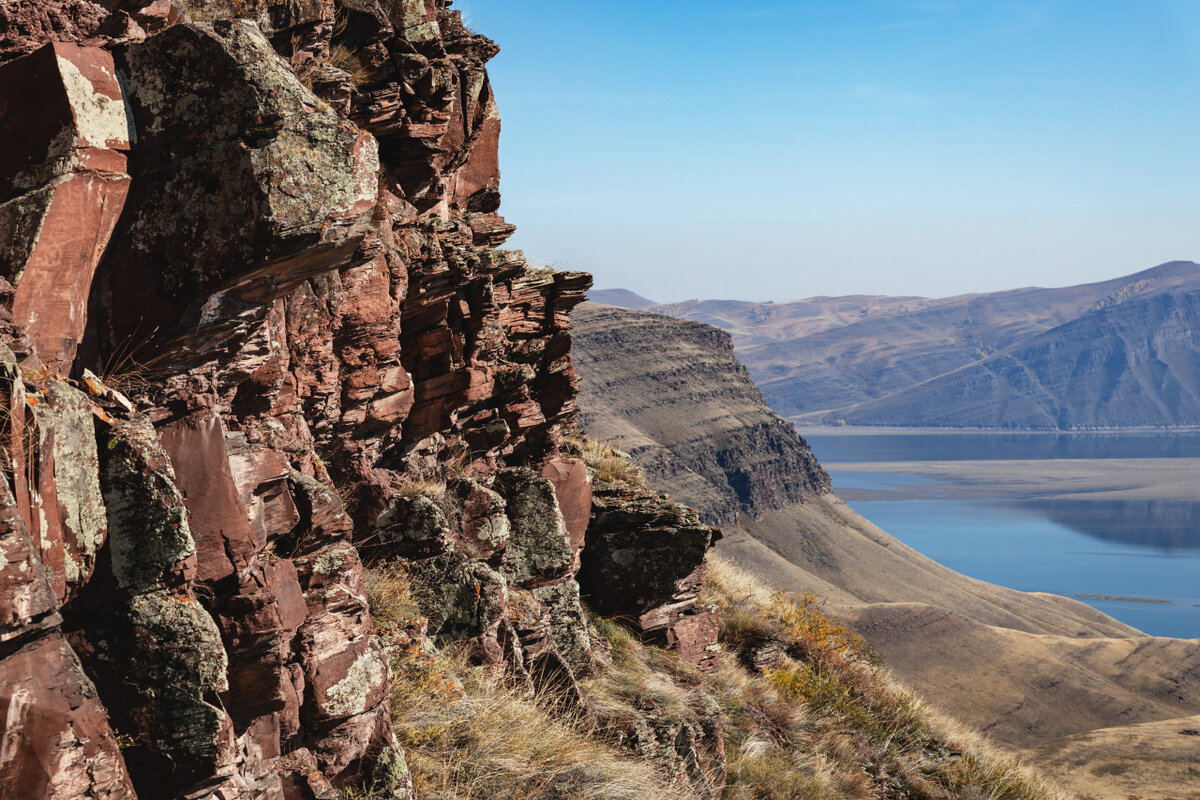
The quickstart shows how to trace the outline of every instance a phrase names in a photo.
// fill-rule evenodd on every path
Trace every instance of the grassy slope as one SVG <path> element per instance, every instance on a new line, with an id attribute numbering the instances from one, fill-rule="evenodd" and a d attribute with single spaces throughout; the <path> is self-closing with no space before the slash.
<path id="1" fill-rule="evenodd" d="M 591 621 L 611 652 L 611 664 L 583 683 L 590 710 L 564 708 L 551 698 L 535 697 L 498 676 L 456 660 L 452 647 L 437 651 L 413 633 L 420 614 L 407 594 L 403 571 L 382 569 L 373 573 L 370 588 L 377 629 L 390 645 L 395 677 L 393 704 L 397 734 L 406 751 L 419 798 L 685 798 L 694 796 L 684 769 L 621 734 L 640 720 L 679 725 L 700 723 L 719 708 L 729 772 L 722 798 L 818 799 L 831 798 L 986 798 L 1008 800 L 1062 797 L 897 686 L 856 637 L 822 613 L 810 598 L 775 593 L 722 559 L 715 558 L 704 600 L 723 608 L 723 652 L 718 673 L 704 679 L 668 652 L 639 643 L 615 621 L 595 618 Z M 769 669 L 751 667 L 754 654 L 771 654 Z"/>

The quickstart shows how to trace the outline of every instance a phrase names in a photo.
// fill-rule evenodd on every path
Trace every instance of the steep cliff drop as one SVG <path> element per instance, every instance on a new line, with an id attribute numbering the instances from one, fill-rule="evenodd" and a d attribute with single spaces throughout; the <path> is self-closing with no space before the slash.
<path id="1" fill-rule="evenodd" d="M 1176 787 L 1194 755 L 1179 729 L 1191 729 L 1200 710 L 1200 641 L 1149 637 L 1072 599 L 1018 592 L 965 577 L 915 552 L 855 513 L 831 492 L 828 480 L 796 429 L 771 411 L 737 359 L 728 333 L 701 323 L 586 302 L 575 311 L 575 360 L 580 382 L 580 424 L 592 435 L 630 453 L 656 485 L 722 523 L 725 535 L 717 550 L 776 586 L 817 592 L 881 653 L 889 668 L 926 698 L 1013 749 L 1037 748 L 1031 756 L 1088 793 L 1107 780 L 1111 786 L 1098 797 Z M 1169 777 L 1155 781 L 1137 770 L 1149 753 L 1169 764 Z M 1111 773 L 1090 773 L 1096 763 L 1130 773 L 1131 782 L 1118 784 Z"/>
<path id="2" fill-rule="evenodd" d="M 19 1 L 0 8 L 0 448 L 7 480 L 0 482 L 0 714 L 4 719 L 0 793 L 4 798 L 326 798 L 338 787 L 370 787 L 374 797 L 410 797 L 410 782 L 389 714 L 388 639 L 372 626 L 362 556 L 402 559 L 425 603 L 430 636 L 453 635 L 474 642 L 473 660 L 569 687 L 595 660 L 576 581 L 593 500 L 584 465 L 557 455 L 576 399 L 567 316 L 591 282 L 587 274 L 530 268 L 520 252 L 496 250 L 514 230 L 499 215 L 499 122 L 485 64 L 499 48 L 466 28 L 445 0 L 270 2 Z M 695 573 L 716 532 L 698 523 L 679 580 Z M 694 594 L 654 616 L 668 640 L 695 603 Z M 444 485 L 450 512 L 412 488 L 424 480 Z M 634 610 L 648 614 L 672 596 L 661 588 Z"/>

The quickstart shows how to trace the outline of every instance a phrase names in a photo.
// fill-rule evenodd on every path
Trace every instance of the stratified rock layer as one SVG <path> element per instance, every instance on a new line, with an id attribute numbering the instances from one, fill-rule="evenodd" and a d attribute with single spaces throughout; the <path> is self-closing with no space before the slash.
<path id="1" fill-rule="evenodd" d="M 554 457 L 575 403 L 567 315 L 591 282 L 587 275 L 531 269 L 519 252 L 496 251 L 513 229 L 499 217 L 498 117 L 485 66 L 496 45 L 466 30 L 445 2 L 189 3 L 195 22 L 171 2 L 8 4 L 0 13 L 0 137 L 0 324 L 4 485 L 0 487 L 0 709 L 6 718 L 0 791 L 6 798 L 315 797 L 343 788 L 370 787 L 381 796 L 409 797 L 409 778 L 390 728 L 388 663 L 373 632 L 357 541 L 374 542 L 373 557 L 402 557 L 427 588 L 439 635 L 474 638 L 481 661 L 570 687 L 594 663 L 575 576 L 590 508 L 590 482 L 581 466 Z M 401 489 L 414 480 L 450 481 L 448 511 Z M 333 64 L 335 52 L 350 52 L 363 69 L 354 77 Z"/>
<path id="2" fill-rule="evenodd" d="M 741 512 L 755 517 L 830 490 L 829 479 L 793 426 L 765 408 L 761 394 L 734 356 L 730 336 L 712 326 L 588 302 L 575 313 L 577 347 L 574 353 L 581 377 L 581 426 L 629 452 L 657 486 L 694 504 L 707 523 L 733 525 Z M 669 343 L 671 357 L 664 357 L 663 342 Z"/>
<path id="3" fill-rule="evenodd" d="M 601 667 L 606 657 L 587 621 L 580 580 L 589 553 L 646 546 L 647 564 L 593 569 L 602 580 L 637 582 L 636 627 L 702 666 L 711 659 L 716 617 L 694 603 L 714 534 L 688 511 L 652 495 L 624 501 L 631 516 L 617 524 L 583 463 L 559 454 L 577 407 L 568 314 L 583 298 L 591 276 L 530 267 L 520 252 L 496 250 L 514 230 L 498 214 L 500 121 L 485 65 L 499 48 L 465 28 L 447 2 L 191 0 L 186 11 L 169 0 L 9 2 L 0 16 L 0 403 L 0 714 L 4 719 L 0 793 L 7 799 L 146 798 L 316 800 L 369 791 L 372 797 L 412 798 L 411 778 L 392 730 L 390 664 L 368 608 L 365 559 L 385 560 L 407 573 L 431 640 L 469 642 L 469 657 L 533 691 L 552 691 L 586 717 L 578 679 Z M 687 780 L 720 764 L 719 733 L 666 726 L 629 739 L 651 748 L 675 747 Z"/>

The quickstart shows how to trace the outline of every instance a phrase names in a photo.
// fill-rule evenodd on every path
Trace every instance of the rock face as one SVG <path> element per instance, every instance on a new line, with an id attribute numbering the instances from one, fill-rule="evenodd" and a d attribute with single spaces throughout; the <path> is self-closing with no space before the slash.
<path id="1" fill-rule="evenodd" d="M 598 663 L 576 582 L 594 499 L 586 468 L 557 454 L 576 401 L 567 313 L 583 299 L 590 276 L 530 268 L 519 252 L 495 250 L 514 230 L 499 216 L 498 115 L 485 65 L 498 48 L 465 28 L 447 1 L 189 2 L 190 16 L 172 2 L 8 2 L 0 14 L 0 383 L 0 449 L 6 481 L 0 481 L 0 713 L 4 722 L 0 793 L 6 798 L 315 798 L 369 786 L 380 797 L 410 797 L 410 780 L 390 727 L 388 665 L 367 609 L 363 557 L 398 559 L 410 573 L 435 637 L 473 641 L 476 659 L 531 683 L 570 691 Z"/>
<path id="2" fill-rule="evenodd" d="M 793 426 L 765 408 L 761 394 L 735 357 L 729 335 L 708 325 L 589 303 L 576 310 L 576 361 L 581 377 L 581 426 L 627 450 L 652 478 L 654 485 L 692 503 L 707 523 L 727 525 L 736 523 L 739 512 L 756 516 L 829 490 L 829 479 Z M 670 347 L 671 358 L 663 358 L 663 346 Z"/>
<path id="3" fill-rule="evenodd" d="M 579 577 L 587 600 L 599 613 L 630 619 L 645 638 L 678 649 L 683 658 L 705 671 L 716 668 L 718 622 L 715 609 L 696 605 L 706 574 L 705 555 L 721 536 L 721 531 L 701 524 L 696 511 L 654 492 L 612 484 L 601 484 L 595 491 L 592 514 Z"/>

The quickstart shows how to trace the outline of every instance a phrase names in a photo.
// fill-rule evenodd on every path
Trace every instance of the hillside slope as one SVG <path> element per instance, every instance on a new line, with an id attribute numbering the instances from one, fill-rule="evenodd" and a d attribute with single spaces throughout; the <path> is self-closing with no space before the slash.
<path id="1" fill-rule="evenodd" d="M 836 412 L 839 417 L 853 424 L 885 424 L 900 419 L 913 426 L 948 425 L 968 427 L 1042 428 L 1200 425 L 1200 292 L 1162 294 L 1097 310 L 1015 345 L 1002 352 L 916 385 Z"/>
<path id="2" fill-rule="evenodd" d="M 1060 737 L 1096 729 L 1179 717 L 1200 708 L 1200 641 L 1151 638 L 1076 601 L 1050 595 L 1019 592 L 967 578 L 919 554 L 864 519 L 819 485 L 779 508 L 739 514 L 737 528 L 729 528 L 718 549 L 777 586 L 816 591 L 876 647 L 899 677 L 953 714 L 1014 748 L 1043 744 Z M 713 375 L 724 370 L 724 397 L 734 396 L 733 386 L 746 378 L 729 351 L 729 338 L 711 329 L 706 337 L 693 323 L 586 303 L 576 311 L 576 358 L 579 365 L 581 414 L 590 434 L 654 458 L 644 463 L 652 480 L 684 501 L 712 509 L 728 496 L 720 479 L 705 485 L 703 466 L 691 453 L 704 452 L 709 435 L 719 449 L 738 419 L 773 416 L 763 405 L 751 409 L 752 388 L 743 387 L 736 417 L 708 430 L 715 405 L 702 402 L 696 415 L 687 412 L 697 388 L 716 385 Z M 743 449 L 726 463 L 729 471 L 739 470 L 738 456 L 753 464 L 779 444 L 748 429 L 736 440 Z M 627 360 L 604 349 L 614 328 L 627 338 L 646 336 L 642 353 Z M 691 381 L 680 378 L 704 341 L 717 343 Z M 784 463 L 802 464 L 806 473 L 819 469 L 806 449 L 798 446 Z M 605 360 L 603 383 L 587 365 L 598 357 Z"/>
<path id="3" fill-rule="evenodd" d="M 938 299 L 864 296 L 814 298 L 788 303 L 747 303 L 709 300 L 651 306 L 648 311 L 710 323 L 731 332 L 738 354 L 774 409 L 785 416 L 827 421 L 853 418 L 866 424 L 966 427 L 1060 427 L 1166 425 L 1190 425 L 1193 405 L 1175 403 L 1173 384 L 1191 381 L 1187 363 L 1173 361 L 1163 373 L 1124 374 L 1124 365 L 1114 360 L 1047 365 L 1048 381 L 1026 380 L 978 381 L 978 373 L 956 373 L 974 365 L 987 372 L 996 366 L 994 360 L 1023 347 L 1069 350 L 1073 340 L 1093 340 L 1112 352 L 1147 341 L 1155 335 L 1155 325 L 1144 317 L 1154 313 L 1153 298 L 1200 290 L 1200 265 L 1179 260 L 1113 280 L 1062 288 L 1027 288 Z M 1140 385 L 1143 391 L 1113 391 L 1100 409 L 1082 407 L 1064 393 L 1084 385 L 1105 386 L 1122 382 Z M 932 409 L 927 394 L 882 399 L 945 376 Z M 1066 371 L 1070 383 L 1050 376 Z M 958 393 L 967 399 L 944 403 Z M 1056 346 L 1050 341 L 1058 335 L 1066 338 Z"/>

